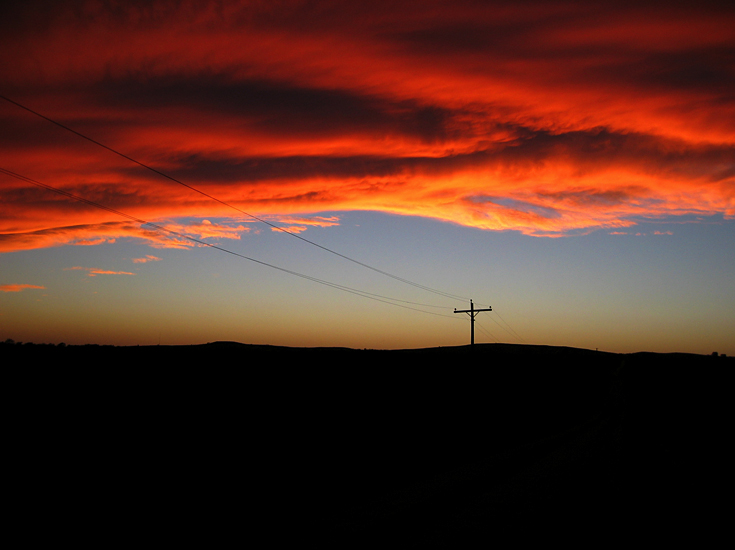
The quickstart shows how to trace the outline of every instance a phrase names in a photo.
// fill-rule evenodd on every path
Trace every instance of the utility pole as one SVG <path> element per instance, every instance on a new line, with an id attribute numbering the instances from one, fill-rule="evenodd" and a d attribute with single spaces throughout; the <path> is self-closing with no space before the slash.
<path id="1" fill-rule="evenodd" d="M 471 320 L 471 347 L 474 348 L 474 328 L 475 318 L 478 313 L 484 311 L 492 311 L 491 306 L 486 309 L 475 309 L 472 300 L 470 300 L 470 310 L 457 310 L 455 307 L 454 313 L 466 313 L 470 316 Z"/>

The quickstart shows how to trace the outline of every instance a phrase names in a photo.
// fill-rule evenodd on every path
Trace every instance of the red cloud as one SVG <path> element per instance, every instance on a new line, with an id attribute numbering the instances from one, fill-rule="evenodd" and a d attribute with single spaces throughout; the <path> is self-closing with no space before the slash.
<path id="1" fill-rule="evenodd" d="M 522 4 L 461 2 L 326 2 L 317 7 L 296 2 L 273 10 L 248 2 L 232 2 L 220 11 L 205 6 L 159 3 L 150 11 L 128 8 L 75 10 L 64 5 L 49 11 L 20 5 L 2 25 L 10 48 L 0 49 L 0 76 L 12 98 L 223 202 L 217 202 L 86 141 L 7 102 L 0 101 L 0 165 L 105 206 L 157 223 L 199 238 L 237 238 L 251 220 L 243 211 L 265 219 L 281 218 L 291 231 L 305 230 L 309 213 L 345 210 L 370 210 L 429 217 L 490 230 L 513 230 L 536 236 L 557 236 L 632 226 L 636 220 L 693 214 L 735 216 L 735 77 L 730 54 L 735 46 L 735 11 L 712 3 L 662 10 L 654 3 L 531 2 Z M 66 244 L 96 244 L 130 236 L 157 246 L 187 247 L 193 243 L 132 224 L 113 215 L 0 174 L 0 251 Z M 232 217 L 232 223 L 186 225 L 177 220 Z"/>

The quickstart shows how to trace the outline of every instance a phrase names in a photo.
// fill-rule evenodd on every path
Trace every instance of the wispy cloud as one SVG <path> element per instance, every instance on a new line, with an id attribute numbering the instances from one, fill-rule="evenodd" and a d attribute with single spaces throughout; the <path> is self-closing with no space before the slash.
<path id="1" fill-rule="evenodd" d="M 152 225 L 140 225 L 127 222 L 110 222 L 56 227 L 31 231 L 11 231 L 0 234 L 0 252 L 6 252 L 64 245 L 97 245 L 115 242 L 119 239 L 133 239 L 155 248 L 186 249 L 197 245 L 196 241 L 211 238 L 239 239 L 241 234 L 252 229 L 239 223 L 234 226 L 216 225 L 206 220 L 199 223 L 184 224 L 162 221 Z"/>
<path id="2" fill-rule="evenodd" d="M 185 234 L 199 239 L 214 238 L 240 239 L 240 233 L 249 232 L 250 228 L 242 225 L 232 226 L 214 223 L 206 219 L 198 223 L 191 223 L 186 225 L 180 224 L 166 224 L 165 227 L 178 233 Z"/>
<path id="3" fill-rule="evenodd" d="M 37 285 L 25 284 L 6 284 L 4 285 L 0 285 L 0 292 L 20 292 L 27 289 L 46 289 L 46 287 Z"/>
<path id="4" fill-rule="evenodd" d="M 136 258 L 132 259 L 133 263 L 145 263 L 157 261 L 161 261 L 161 258 L 151 255 L 147 255 L 144 257 L 140 258 Z"/>
<path id="5" fill-rule="evenodd" d="M 301 233 L 305 231 L 310 227 L 330 227 L 339 225 L 339 217 L 334 216 L 330 217 L 323 217 L 319 216 L 309 217 L 299 217 L 281 216 L 272 218 L 278 223 L 270 230 L 275 231 L 284 230 L 293 233 Z"/>
<path id="6" fill-rule="evenodd" d="M 87 271 L 89 277 L 93 277 L 99 275 L 136 275 L 135 273 L 122 271 L 116 271 L 106 270 L 98 268 L 94 268 L 84 267 L 74 266 L 76 267 L 65 268 L 65 270 L 76 270 Z"/>

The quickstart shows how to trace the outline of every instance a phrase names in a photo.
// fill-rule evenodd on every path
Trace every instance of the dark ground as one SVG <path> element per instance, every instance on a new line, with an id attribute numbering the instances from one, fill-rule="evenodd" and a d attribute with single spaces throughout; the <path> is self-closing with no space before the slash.
<path id="1" fill-rule="evenodd" d="M 0 344 L 5 383 L 7 419 L 6 453 L 11 459 L 7 479 L 16 488 L 12 518 L 31 525 L 27 540 L 52 532 L 61 541 L 170 543 L 175 539 L 210 544 L 233 538 L 243 544 L 267 537 L 268 546 L 310 542 L 325 546 L 458 547 L 509 540 L 584 541 L 594 529 L 596 540 L 671 540 L 692 531 L 701 539 L 730 527 L 733 358 L 677 354 L 615 354 L 567 348 L 495 344 L 465 347 L 394 351 L 285 348 L 216 343 L 181 347 L 41 346 Z"/>

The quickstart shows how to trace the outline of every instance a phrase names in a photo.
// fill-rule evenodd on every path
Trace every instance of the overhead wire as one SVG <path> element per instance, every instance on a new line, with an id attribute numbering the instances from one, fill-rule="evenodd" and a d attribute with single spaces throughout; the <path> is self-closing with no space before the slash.
<path id="1" fill-rule="evenodd" d="M 1 167 L 0 172 L 7 175 L 88 205 L 98 208 L 159 231 L 180 238 L 185 239 L 197 244 L 215 249 L 252 262 L 295 276 L 320 284 L 369 299 L 423 313 L 450 318 L 456 318 L 452 316 L 419 309 L 401 304 L 426 305 L 402 300 L 368 292 L 335 283 L 262 261 L 230 250 L 222 247 L 148 221 L 96 202 L 44 183 Z"/>
<path id="2" fill-rule="evenodd" d="M 88 136 L 7 97 L 0 93 L 0 98 L 20 108 L 84 139 L 119 156 L 169 180 L 185 187 L 205 197 L 273 228 L 337 256 L 378 273 L 423 290 L 452 299 L 463 301 L 469 300 L 469 298 L 462 297 L 426 286 L 390 273 L 350 257 L 317 243 L 289 230 L 243 210 L 238 207 L 216 197 L 129 156 Z"/>
<path id="3" fill-rule="evenodd" d="M 475 322 L 476 323 L 478 328 L 487 336 L 496 342 L 499 340 L 494 336 L 495 335 L 491 332 L 478 321 L 476 319 Z"/>
<path id="4" fill-rule="evenodd" d="M 524 343 L 526 342 L 510 325 L 497 311 L 496 309 L 493 309 L 490 315 L 492 320 L 502 329 L 511 336 L 515 336 L 518 340 Z M 494 317 L 493 314 L 497 316 L 503 322 L 505 326 L 501 325 Z M 492 307 L 487 304 L 482 304 L 478 302 L 476 305 L 483 307 Z"/>
<path id="5" fill-rule="evenodd" d="M 280 231 L 318 248 L 368 269 L 393 279 L 426 291 L 448 298 L 467 302 L 468 298 L 449 293 L 426 286 L 377 268 L 319 244 L 261 217 L 252 214 L 165 173 L 63 124 L 1 94 L 0 98 L 22 109 L 113 153 L 158 175 L 182 186 L 207 198 L 264 224 L 275 230 Z M 425 304 L 392 298 L 381 297 L 389 300 L 416 305 L 439 308 L 444 306 Z M 74 195 L 75 199 L 127 217 L 126 215 Z M 512 333 L 522 341 L 523 339 L 500 315 L 495 312 Z M 352 289 L 352 291 L 366 296 L 370 295 L 376 299 L 381 296 Z M 202 241 L 198 244 L 220 248 Z M 176 233 L 166 228 L 158 228 L 170 233 Z M 59 193 L 61 191 L 46 185 L 46 187 Z M 251 258 L 246 258 L 259 263 L 268 264 Z M 155 227 L 151 222 L 143 222 L 147 225 Z M 190 240 L 198 241 L 188 236 L 184 237 Z M 285 271 L 289 271 L 275 266 L 270 266 Z M 223 249 L 227 253 L 239 254 Z M 39 183 L 29 180 L 32 183 Z"/>
<path id="6" fill-rule="evenodd" d="M 511 336 L 514 336 L 520 340 L 522 339 L 504 320 L 503 321 L 507 326 L 507 328 L 497 321 L 492 314 L 494 313 L 502 319 L 497 313 L 494 309 L 490 314 L 490 319 L 504 331 Z"/>
<path id="7" fill-rule="evenodd" d="M 505 320 L 500 314 L 495 311 L 492 313 L 495 313 L 503 322 L 508 328 L 521 342 L 526 343 L 526 342 Z"/>

